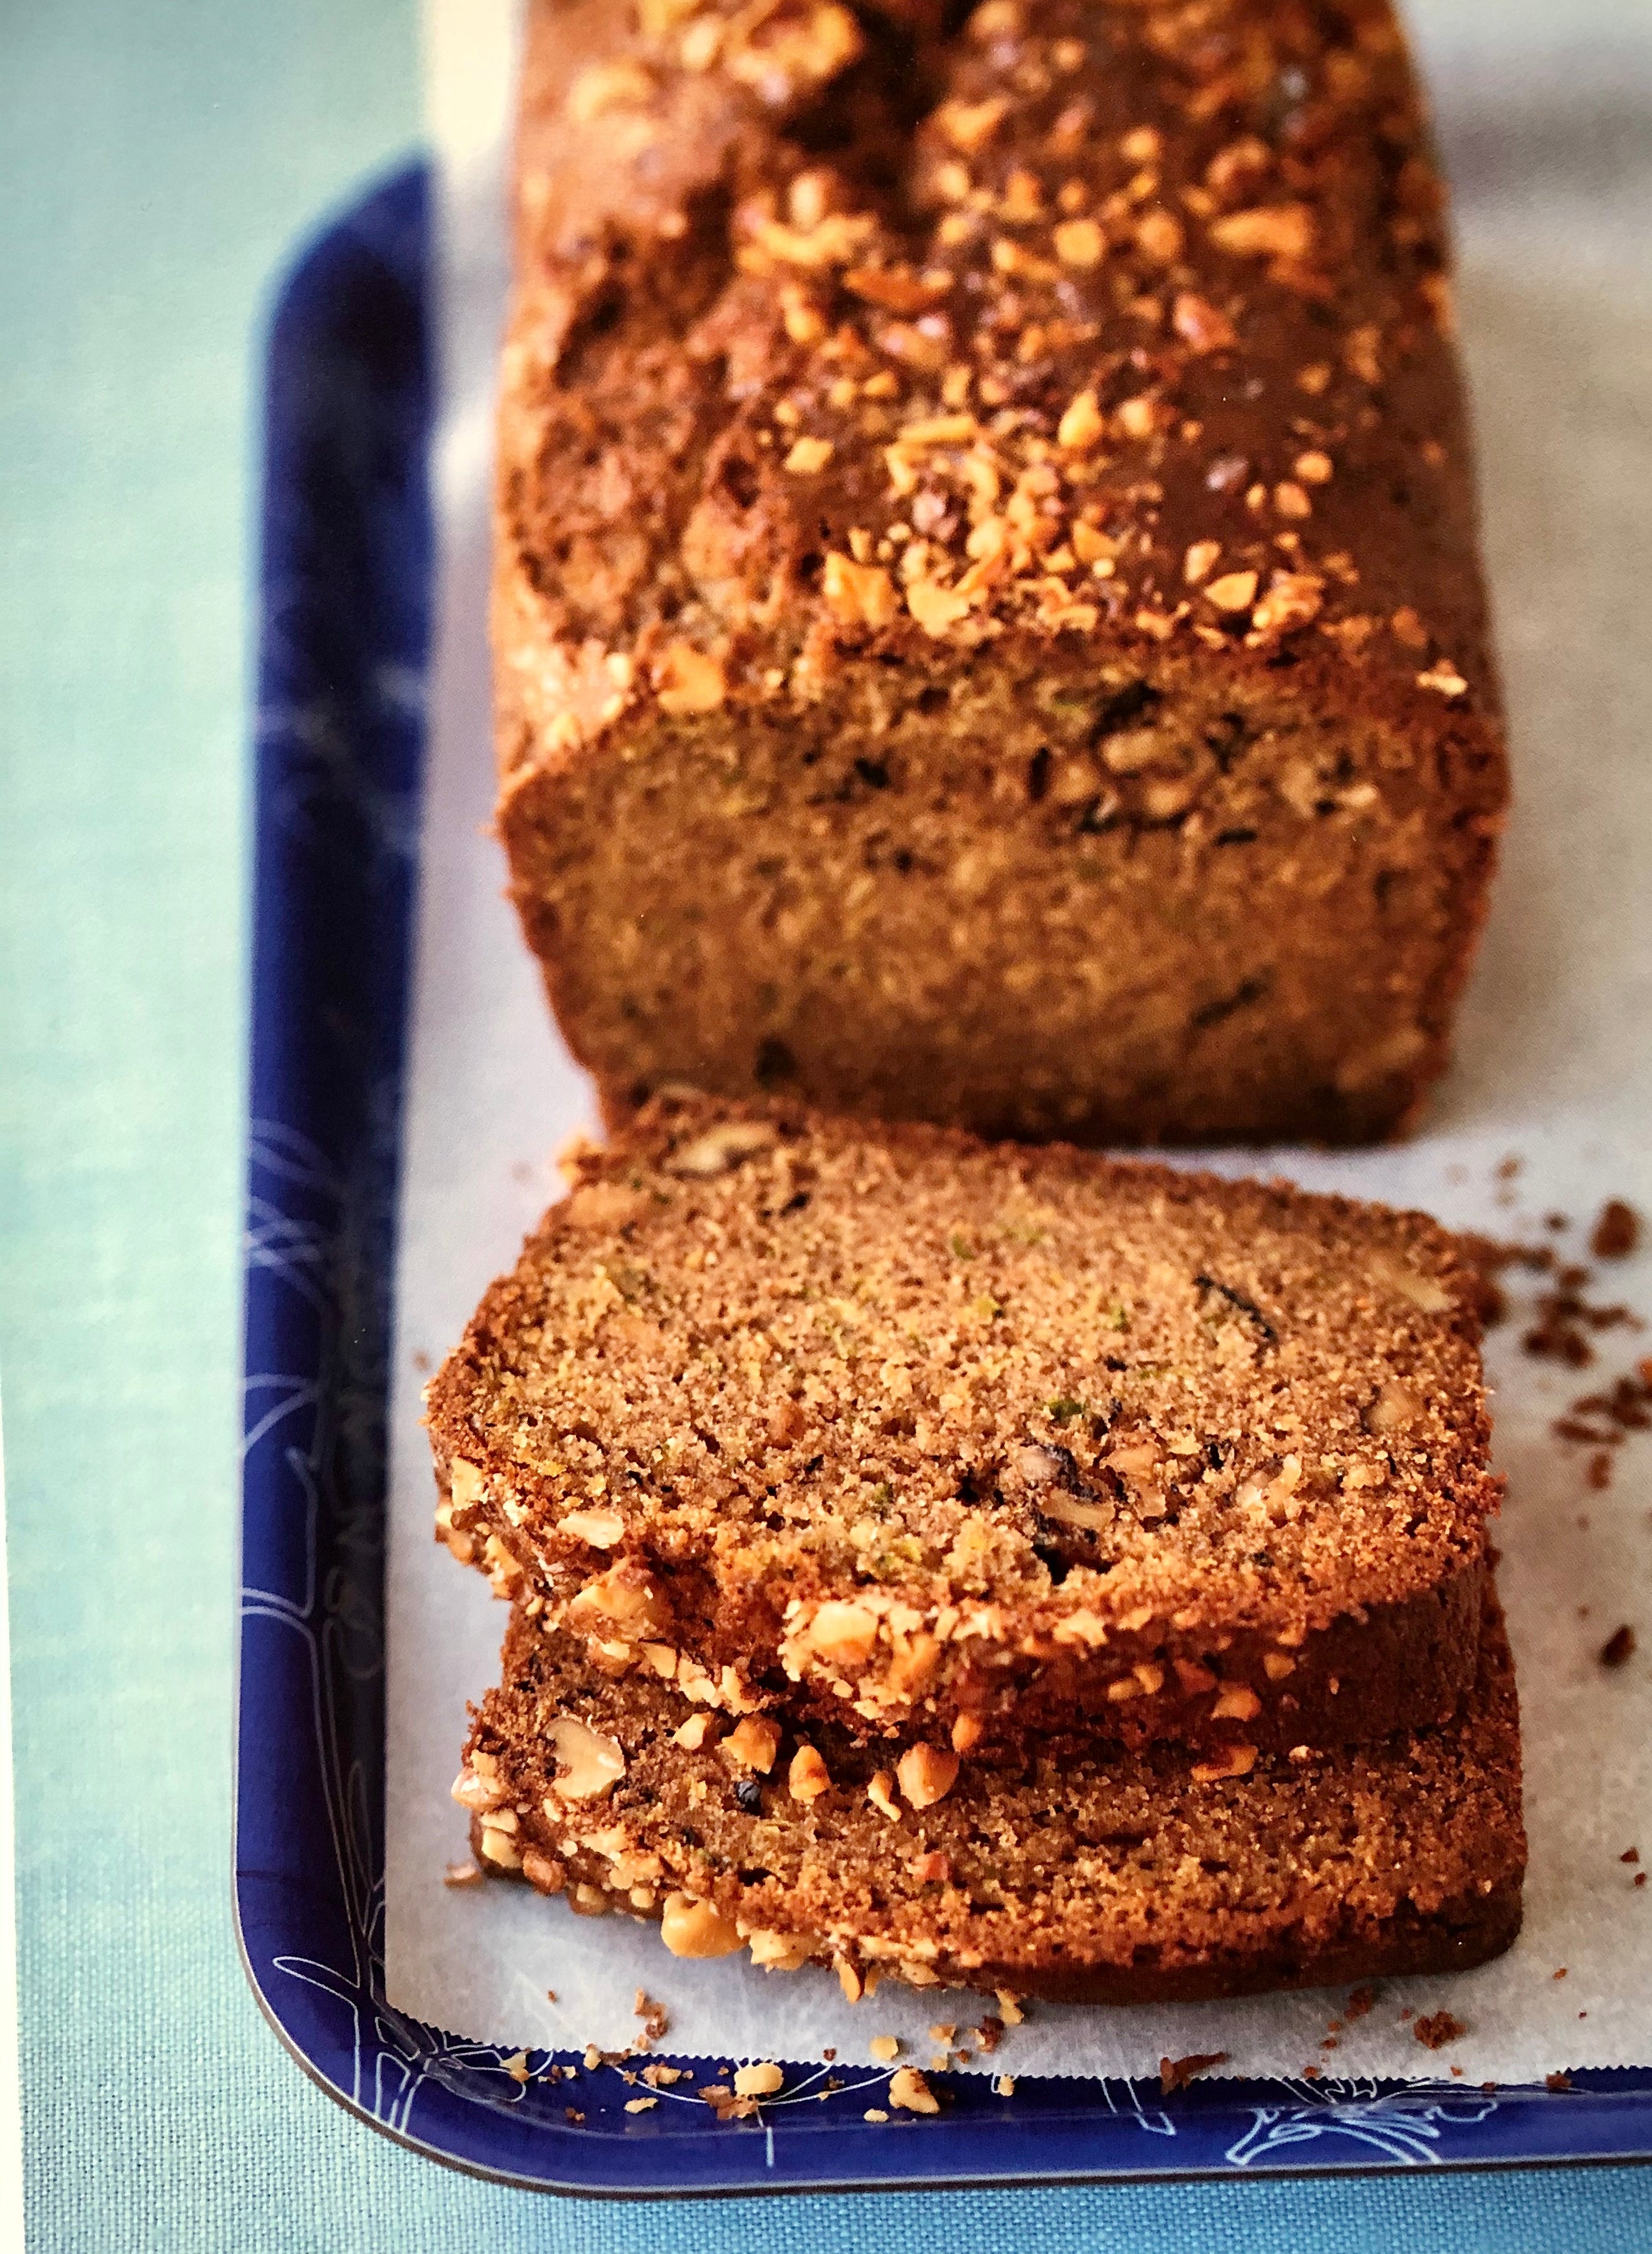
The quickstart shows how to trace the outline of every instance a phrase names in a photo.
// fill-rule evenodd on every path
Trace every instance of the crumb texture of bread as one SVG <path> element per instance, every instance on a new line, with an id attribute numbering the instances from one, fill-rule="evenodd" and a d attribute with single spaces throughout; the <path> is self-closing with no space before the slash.
<path id="1" fill-rule="evenodd" d="M 964 1768 L 937 1798 L 912 1794 L 861 1749 L 828 1734 L 752 1743 L 658 1681 L 603 1676 L 572 1641 L 514 1613 L 505 1645 L 503 1679 L 477 1713 L 455 1796 L 470 1809 L 480 1867 L 570 1898 L 577 1910 L 661 1917 L 665 1942 L 681 1955 L 732 1954 L 744 1945 L 760 1965 L 834 1964 L 852 2001 L 879 1975 L 1087 2002 L 1145 2003 L 1467 1968 L 1506 1949 L 1519 1928 L 1524 1862 L 1517 1699 L 1501 1617 L 1487 1604 L 1471 1692 L 1450 1725 L 1334 1754 L 1264 1756 L 1243 1776 L 1214 1774 L 1164 1745 L 1132 1754 L 1099 1744 L 1075 1760 L 1036 1754 L 1019 1775 Z M 807 1797 L 794 1789 L 800 1745 L 808 1743 L 822 1774 Z"/>
<path id="2" fill-rule="evenodd" d="M 1453 346 L 1443 194 L 1404 42 L 1385 0 L 1323 9 L 1271 0 L 987 0 L 976 8 L 718 0 L 536 0 L 529 15 L 516 175 L 516 286 L 502 368 L 494 621 L 502 834 L 516 903 L 564 1032 L 615 1115 L 675 1080 L 734 1094 L 780 1087 L 824 1108 L 1082 1143 L 1372 1139 L 1405 1124 L 1447 1058 L 1452 1009 L 1482 915 L 1507 786 L 1502 727 L 1477 555 L 1472 459 Z"/>
<path id="3" fill-rule="evenodd" d="M 1054 1146 L 985 1145 L 956 1130 L 822 1119 L 780 1099 L 729 1104 L 690 1094 L 656 1097 L 609 1146 L 572 1154 L 570 1191 L 487 1295 L 427 1395 L 443 1538 L 508 1595 L 584 1638 L 599 1664 L 650 1673 L 724 1711 L 812 1711 L 864 1736 L 928 1734 L 985 1760 L 1035 1731 L 1220 1738 L 1248 1749 L 1371 1737 L 1448 1715 L 1473 1674 L 1494 1480 L 1472 1279 L 1450 1237 L 1425 1216 Z"/>

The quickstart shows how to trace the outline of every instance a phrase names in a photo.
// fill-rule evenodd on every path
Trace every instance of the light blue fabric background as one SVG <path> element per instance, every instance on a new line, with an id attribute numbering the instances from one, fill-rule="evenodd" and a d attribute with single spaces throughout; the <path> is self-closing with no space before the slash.
<path id="1" fill-rule="evenodd" d="M 1652 2170 L 632 2207 L 554 2202 L 466 2181 L 382 2143 L 308 2085 L 263 2026 L 237 1968 L 228 1910 L 228 1870 L 249 605 L 259 329 L 271 281 L 298 234 L 419 136 L 414 0 L 14 2 L 0 32 L 0 1292 L 17 1723 L 23 2049 L 32 2246 L 57 2250 L 259 2250 L 720 2254 L 722 2250 L 1621 2250 L 1652 2245 Z"/>

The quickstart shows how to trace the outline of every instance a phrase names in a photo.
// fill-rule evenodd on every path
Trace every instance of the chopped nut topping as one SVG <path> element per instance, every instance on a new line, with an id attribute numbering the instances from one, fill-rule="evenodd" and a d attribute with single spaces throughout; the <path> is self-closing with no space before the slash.
<path id="1" fill-rule="evenodd" d="M 877 565 L 859 564 L 835 550 L 828 554 L 822 578 L 822 592 L 826 605 L 841 625 L 879 629 L 892 623 L 898 612 L 898 598 L 887 572 Z"/>
<path id="2" fill-rule="evenodd" d="M 867 1787 L 867 1798 L 889 1820 L 899 1820 L 901 1812 L 894 1799 L 894 1780 L 890 1772 L 880 1769 L 874 1774 Z"/>
<path id="3" fill-rule="evenodd" d="M 815 475 L 823 470 L 831 459 L 835 450 L 833 442 L 819 438 L 805 436 L 795 439 L 785 458 L 783 467 L 788 472 L 799 475 Z"/>
<path id="4" fill-rule="evenodd" d="M 1172 265 L 1181 256 L 1186 236 L 1180 222 L 1167 210 L 1158 208 L 1145 214 L 1136 227 L 1136 242 L 1144 256 L 1158 265 Z"/>
<path id="5" fill-rule="evenodd" d="M 967 1754 L 984 1736 L 984 1725 L 977 1715 L 967 1712 L 957 1715 L 952 1726 L 950 1738 L 953 1749 L 960 1754 Z"/>
<path id="6" fill-rule="evenodd" d="M 528 1847 L 522 1851 L 521 1866 L 524 1878 L 537 1892 L 551 1894 L 562 1892 L 566 1883 L 566 1872 L 564 1865 L 537 1848 Z"/>
<path id="7" fill-rule="evenodd" d="M 923 1809 L 944 1798 L 954 1788 L 960 1770 L 959 1754 L 920 1743 L 908 1748 L 901 1756 L 897 1771 L 901 1793 L 914 1808 Z"/>
<path id="8" fill-rule="evenodd" d="M 574 81 L 567 97 L 567 112 L 578 122 L 587 123 L 615 108 L 646 107 L 656 91 L 654 76 L 639 63 L 621 60 L 590 66 Z"/>
<path id="9" fill-rule="evenodd" d="M 1273 504 L 1278 514 L 1288 518 L 1304 519 L 1312 514 L 1312 502 L 1305 488 L 1293 481 L 1283 481 L 1276 485 L 1273 493 Z"/>
<path id="10" fill-rule="evenodd" d="M 1197 584 L 1206 578 L 1220 557 L 1222 550 L 1220 542 L 1212 539 L 1194 542 L 1186 551 L 1183 566 L 1184 580 L 1190 584 Z"/>
<path id="11" fill-rule="evenodd" d="M 1270 580 L 1267 593 L 1255 607 L 1252 619 L 1253 632 L 1265 635 L 1309 622 L 1318 615 L 1323 601 L 1323 582 L 1312 574 L 1276 572 Z"/>
<path id="12" fill-rule="evenodd" d="M 1298 203 L 1240 210 L 1213 220 L 1208 230 L 1211 241 L 1220 248 L 1239 256 L 1265 256 L 1295 262 L 1305 260 L 1312 253 L 1316 229 L 1312 210 Z"/>
<path id="13" fill-rule="evenodd" d="M 921 2073 L 914 2068 L 898 2068 L 891 2078 L 888 2093 L 892 2106 L 919 2113 L 933 2115 L 939 2112 L 939 2103 Z"/>
<path id="14" fill-rule="evenodd" d="M 575 1510 L 559 1521 L 558 1530 L 590 1547 L 605 1550 L 614 1547 L 623 1536 L 624 1522 L 617 1512 L 605 1509 Z"/>
<path id="15" fill-rule="evenodd" d="M 589 1633 L 602 1623 L 630 1634 L 662 1629 L 670 1624 L 668 1602 L 643 1569 L 623 1561 L 585 1586 L 569 1605 L 567 1617 L 570 1627 Z"/>
<path id="16" fill-rule="evenodd" d="M 674 1743 L 687 1750 L 699 1750 L 704 1746 L 709 1736 L 714 1736 L 717 1726 L 711 1714 L 702 1712 L 690 1715 L 673 1733 Z"/>
<path id="17" fill-rule="evenodd" d="M 1467 682 L 1447 660 L 1439 660 L 1431 668 L 1416 675 L 1418 687 L 1438 692 L 1449 699 L 1463 695 L 1467 688 Z"/>
<path id="18" fill-rule="evenodd" d="M 1261 1700 L 1255 1691 L 1242 1684 L 1224 1684 L 1211 1710 L 1211 1719 L 1253 1719 L 1261 1711 Z"/>
<path id="19" fill-rule="evenodd" d="M 806 1642 L 811 1651 L 828 1664 L 842 1669 L 863 1665 L 878 1642 L 878 1617 L 868 1607 L 851 1601 L 832 1600 L 819 1606 L 808 1628 Z"/>
<path id="20" fill-rule="evenodd" d="M 1304 452 L 1296 458 L 1293 467 L 1296 477 L 1305 484 L 1319 485 L 1329 482 L 1334 476 L 1334 466 L 1330 456 L 1317 449 Z"/>
<path id="21" fill-rule="evenodd" d="M 1058 259 L 1062 264 L 1082 270 L 1092 269 L 1101 263 L 1106 253 L 1106 238 L 1099 224 L 1092 218 L 1076 218 L 1058 224 L 1053 232 L 1053 241 Z"/>
<path id="22" fill-rule="evenodd" d="M 892 2034 L 871 2037 L 867 2046 L 870 2057 L 878 2063 L 891 2063 L 898 2057 L 900 2048 L 900 2039 Z"/>
<path id="23" fill-rule="evenodd" d="M 779 1725 L 766 1718 L 749 1715 L 740 1720 L 719 1746 L 719 1754 L 732 1763 L 766 1774 L 772 1771 L 781 1738 Z"/>
<path id="24" fill-rule="evenodd" d="M 1250 608 L 1255 598 L 1258 584 L 1258 574 L 1252 570 L 1228 573 L 1211 582 L 1204 589 L 1205 597 L 1216 609 L 1229 613 L 1242 612 Z"/>
<path id="25" fill-rule="evenodd" d="M 550 1725 L 550 1740 L 562 1772 L 554 1781 L 553 1790 L 563 1799 L 590 1799 L 604 1795 L 626 1771 L 625 1754 L 615 1740 L 596 1732 L 574 1717 L 559 1715 Z"/>
<path id="26" fill-rule="evenodd" d="M 1172 311 L 1172 327 L 1195 354 L 1205 354 L 1234 347 L 1237 342 L 1236 332 L 1226 316 L 1200 296 L 1183 290 L 1174 299 Z"/>
<path id="27" fill-rule="evenodd" d="M 831 1781 L 824 1759 L 814 1746 L 803 1744 L 794 1754 L 788 1771 L 788 1783 L 790 1797 L 807 1804 L 831 1789 Z"/>
<path id="28" fill-rule="evenodd" d="M 738 2096 L 763 2096 L 781 2090 L 784 2081 L 783 2070 L 776 2062 L 762 2061 L 736 2068 L 733 2077 L 733 2087 Z"/>
<path id="29" fill-rule="evenodd" d="M 484 1476 L 480 1468 L 463 1459 L 455 1459 L 452 1465 L 449 1478 L 449 1489 L 452 1508 L 459 1510 L 468 1509 L 481 1500 L 485 1488 Z"/>
<path id="30" fill-rule="evenodd" d="M 1222 1749 L 1209 1760 L 1194 1764 L 1192 1770 L 1193 1780 L 1200 1782 L 1210 1782 L 1247 1774 L 1256 1764 L 1258 1750 L 1255 1745 L 1237 1742 Z"/>
<path id="31" fill-rule="evenodd" d="M 1058 443 L 1064 448 L 1077 452 L 1087 451 L 1096 445 L 1104 435 L 1106 426 L 1095 391 L 1086 390 L 1076 395 L 1064 411 L 1058 427 Z"/>
<path id="32" fill-rule="evenodd" d="M 970 155 L 984 146 L 994 135 L 1010 107 L 1008 97 L 996 96 L 975 104 L 948 100 L 934 112 L 934 122 L 954 146 Z"/>
<path id="33" fill-rule="evenodd" d="M 662 1940 L 672 1954 L 687 1958 L 711 1958 L 732 1954 L 745 1945 L 736 1928 L 722 1917 L 711 1904 L 675 1891 L 666 1897 L 661 1927 Z"/>
<path id="34" fill-rule="evenodd" d="M 913 617 L 925 632 L 938 640 L 969 612 L 970 597 L 960 591 L 947 588 L 932 579 L 917 578 L 906 588 L 906 604 Z"/>

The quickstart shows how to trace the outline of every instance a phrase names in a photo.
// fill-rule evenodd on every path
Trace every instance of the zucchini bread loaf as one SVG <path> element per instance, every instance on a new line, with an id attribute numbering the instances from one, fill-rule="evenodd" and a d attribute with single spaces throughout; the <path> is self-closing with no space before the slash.
<path id="1" fill-rule="evenodd" d="M 944 1983 L 1102 2004 L 1151 2002 L 1466 1969 L 1506 1949 L 1519 1928 L 1525 1853 L 1516 1684 L 1501 1620 L 1489 1603 L 1481 1620 L 1477 1670 L 1459 1715 L 1442 1726 L 1331 1754 L 1266 1756 L 1237 1780 L 1162 1745 L 1130 1754 L 1100 1743 L 1059 1760 L 1044 1748 L 1012 1776 L 908 1757 L 893 1772 L 830 1732 L 804 1738 L 751 1717 L 730 1728 L 655 1679 L 604 1677 L 570 1641 L 514 1613 L 506 1642 L 504 1678 L 477 1715 L 454 1796 L 472 1811 L 472 1848 L 484 1872 L 520 1876 L 583 1909 L 657 1916 L 675 1954 L 713 1957 L 749 1946 L 755 1962 L 777 1969 L 831 1963 L 852 2001 L 882 1971 L 924 1986 Z"/>
<path id="2" fill-rule="evenodd" d="M 516 288 L 502 374 L 494 618 L 501 828 L 515 900 L 566 1036 L 615 1112 L 674 1079 L 729 1093 L 781 1086 L 827 1108 L 1070 1141 L 1363 1139 L 1402 1126 L 1446 1059 L 1452 1007 L 1481 916 L 1506 781 L 1476 546 L 1471 465 L 1451 327 L 1441 192 L 1404 40 L 1386 1 L 986 0 L 976 9 L 808 0 L 535 0 L 528 27 L 518 147 Z"/>
<path id="3" fill-rule="evenodd" d="M 958 1130 L 821 1119 L 787 1102 L 656 1096 L 606 1150 L 581 1149 L 570 1162 L 574 1186 L 483 1303 L 426 1396 L 444 1539 L 533 1616 L 585 1637 L 595 1664 L 655 1676 L 709 1708 L 823 1719 L 851 1735 L 934 1745 L 981 1762 L 1024 1760 L 1028 1739 L 1168 1736 L 1214 1746 L 1236 1774 L 1265 1750 L 1377 1737 L 1448 1716 L 1474 1676 L 1493 1480 L 1472 1278 L 1446 1235 L 1424 1216 L 1048 1146 L 983 1144 Z"/>

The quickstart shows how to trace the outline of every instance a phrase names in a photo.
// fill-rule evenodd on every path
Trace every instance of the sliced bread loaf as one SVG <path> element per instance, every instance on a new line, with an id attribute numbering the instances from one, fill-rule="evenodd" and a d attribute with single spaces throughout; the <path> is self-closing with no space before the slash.
<path id="1" fill-rule="evenodd" d="M 683 1956 L 718 1956 L 748 1946 L 760 1965 L 833 1964 L 852 2000 L 878 1975 L 1106 2004 L 1195 1998 L 1469 1967 L 1506 1949 L 1519 1928 L 1524 1861 L 1517 1704 L 1502 1619 L 1487 1605 L 1470 1694 L 1451 1724 L 1334 1754 L 1264 1756 L 1242 1778 L 1162 1744 L 1132 1754 L 1099 1744 L 1073 1760 L 1037 1753 L 1021 1772 L 992 1774 L 934 1747 L 888 1770 L 837 1732 L 802 1738 L 763 1717 L 728 1726 L 656 1678 L 603 1676 L 573 1640 L 514 1613 L 504 1649 L 504 1678 L 477 1714 L 454 1796 L 472 1810 L 473 1851 L 489 1873 L 520 1876 L 587 1913 L 614 1909 L 661 1919 L 665 1945 Z"/>
<path id="2" fill-rule="evenodd" d="M 1448 1715 L 1473 1677 L 1492 1479 L 1472 1283 L 1449 1236 L 1424 1216 L 1047 1147 L 988 1146 L 955 1131 L 824 1121 L 784 1103 L 721 1105 L 691 1096 L 657 1098 L 610 1147 L 576 1154 L 571 1195 L 550 1211 L 512 1274 L 496 1282 L 428 1393 L 443 1538 L 529 1608 L 584 1635 L 601 1665 L 644 1669 L 711 1707 L 777 1710 L 1014 1760 L 1025 1737 L 1105 1717 L 1110 1735 L 1223 1740 L 1232 1755 L 1382 1735 Z"/>

